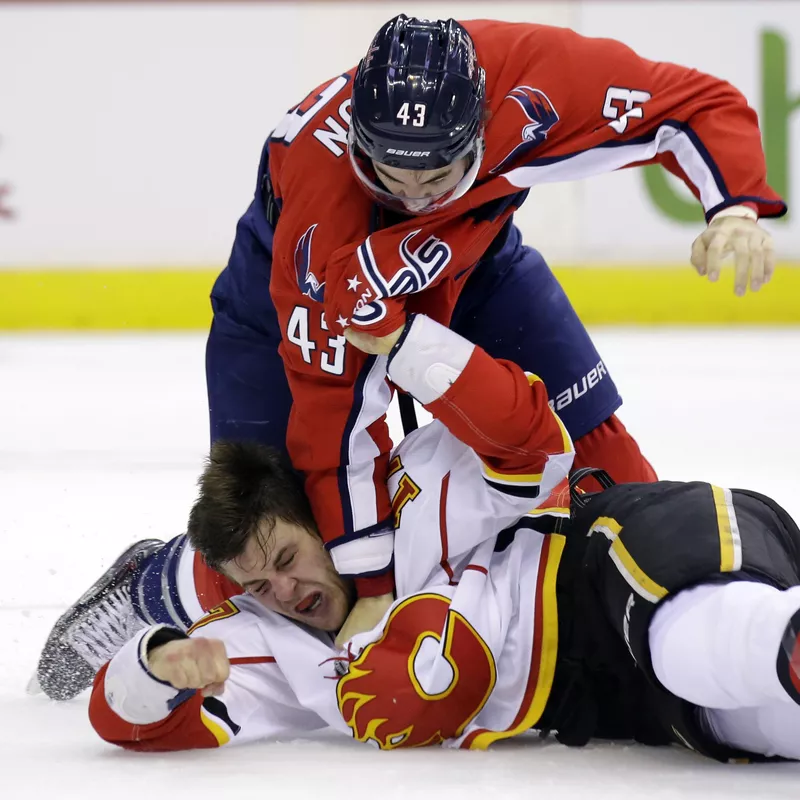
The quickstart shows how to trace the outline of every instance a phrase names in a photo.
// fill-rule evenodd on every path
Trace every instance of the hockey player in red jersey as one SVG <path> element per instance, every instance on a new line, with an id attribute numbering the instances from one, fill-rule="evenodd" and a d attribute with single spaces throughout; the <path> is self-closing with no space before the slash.
<path id="1" fill-rule="evenodd" d="M 390 600 L 392 539 L 386 479 L 390 441 L 384 417 L 393 390 L 386 381 L 385 361 L 345 345 L 348 329 L 383 335 L 398 329 L 409 311 L 423 312 L 484 347 L 493 356 L 511 359 L 542 378 L 577 447 L 576 465 L 604 466 L 621 481 L 651 481 L 656 475 L 614 413 L 622 401 L 604 363 L 541 256 L 522 244 L 512 216 L 535 184 L 583 178 L 638 164 L 659 163 L 683 180 L 703 205 L 709 225 L 691 247 L 694 268 L 715 281 L 723 254 L 735 253 L 737 292 L 760 288 L 774 270 L 771 240 L 757 219 L 785 214 L 785 206 L 768 185 L 756 113 L 730 84 L 691 69 L 644 60 L 618 41 L 585 38 L 566 28 L 489 21 L 424 21 L 400 16 L 382 26 L 358 67 L 327 81 L 288 113 L 264 146 L 253 203 L 239 224 L 230 262 L 213 289 L 214 319 L 206 353 L 212 440 L 246 438 L 287 448 L 295 466 L 305 474 L 308 494 L 337 571 L 354 579 L 362 602 L 356 606 L 352 625 L 370 624 Z"/>

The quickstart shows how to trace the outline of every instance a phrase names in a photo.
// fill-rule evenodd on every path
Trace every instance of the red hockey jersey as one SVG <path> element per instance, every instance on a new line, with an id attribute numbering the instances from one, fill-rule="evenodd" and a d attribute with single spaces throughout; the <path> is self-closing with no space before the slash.
<path id="1" fill-rule="evenodd" d="M 645 60 L 617 41 L 585 38 L 566 28 L 489 21 L 465 22 L 487 76 L 486 152 L 476 185 L 460 199 L 435 213 L 380 229 L 371 200 L 362 192 L 349 166 L 346 145 L 352 70 L 327 82 L 289 112 L 272 134 L 269 149 L 270 179 L 281 214 L 275 231 L 271 291 L 283 331 L 282 353 L 293 397 L 287 444 L 295 466 L 307 474 L 306 486 L 322 535 L 335 554 L 338 545 L 362 538 L 359 558 L 338 560 L 340 571 L 373 579 L 356 581 L 360 594 L 376 594 L 391 589 L 390 564 L 372 534 L 387 526 L 391 508 L 385 484 L 391 444 L 384 415 L 391 398 L 384 358 L 369 357 L 346 345 L 342 332 L 350 324 L 380 336 L 400 327 L 407 311 L 420 311 L 447 325 L 464 280 L 530 187 L 540 183 L 576 179 L 639 164 L 658 162 L 682 179 L 702 203 L 708 219 L 729 205 L 749 203 L 763 216 L 781 216 L 787 208 L 769 186 L 756 113 L 730 84 L 688 68 Z"/>

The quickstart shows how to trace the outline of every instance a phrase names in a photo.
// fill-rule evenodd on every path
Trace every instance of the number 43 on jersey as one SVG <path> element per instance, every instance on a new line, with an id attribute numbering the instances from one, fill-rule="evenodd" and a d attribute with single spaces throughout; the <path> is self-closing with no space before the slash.
<path id="1" fill-rule="evenodd" d="M 318 349 L 318 343 L 310 337 L 309 314 L 318 313 L 303 306 L 295 306 L 288 322 L 287 329 L 287 340 L 300 348 L 303 360 L 308 364 L 314 364 L 314 352 Z M 346 340 L 343 335 L 327 336 L 327 345 L 321 348 L 318 357 L 322 371 L 332 375 L 343 375 L 345 365 L 345 350 Z M 320 329 L 325 332 L 329 331 L 325 318 L 324 312 L 320 312 Z"/>

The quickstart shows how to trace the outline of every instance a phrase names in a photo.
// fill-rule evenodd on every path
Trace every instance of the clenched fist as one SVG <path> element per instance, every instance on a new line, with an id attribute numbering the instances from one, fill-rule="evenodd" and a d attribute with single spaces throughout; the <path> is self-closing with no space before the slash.
<path id="1" fill-rule="evenodd" d="M 151 673 L 157 678 L 170 684 L 177 689 L 199 689 L 204 696 L 215 696 L 223 693 L 225 683 L 230 673 L 230 664 L 223 641 L 213 639 L 195 638 L 170 641 L 153 649 L 148 655 L 148 666 Z"/>
<path id="2" fill-rule="evenodd" d="M 746 294 L 749 276 L 750 290 L 756 291 L 771 279 L 775 268 L 775 259 L 772 238 L 753 218 L 742 216 L 718 216 L 713 219 L 706 229 L 692 244 L 691 263 L 702 277 L 706 275 L 712 283 L 718 280 L 722 261 L 733 253 L 735 261 L 735 293 L 739 296 Z"/>

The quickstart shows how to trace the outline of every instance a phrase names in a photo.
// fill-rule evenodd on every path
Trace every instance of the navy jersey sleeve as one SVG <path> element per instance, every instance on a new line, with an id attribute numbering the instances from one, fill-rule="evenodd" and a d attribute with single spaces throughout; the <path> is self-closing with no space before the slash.
<path id="1" fill-rule="evenodd" d="M 277 315 L 269 293 L 271 271 L 273 230 L 269 220 L 271 198 L 265 188 L 265 178 L 269 171 L 266 146 L 260 161 L 255 197 L 237 225 L 236 235 L 228 263 L 216 281 L 211 294 L 213 319 L 206 350 L 206 374 L 212 443 L 219 439 L 244 439 L 274 446 L 284 451 L 291 398 L 283 364 L 278 352 L 281 336 Z"/>

